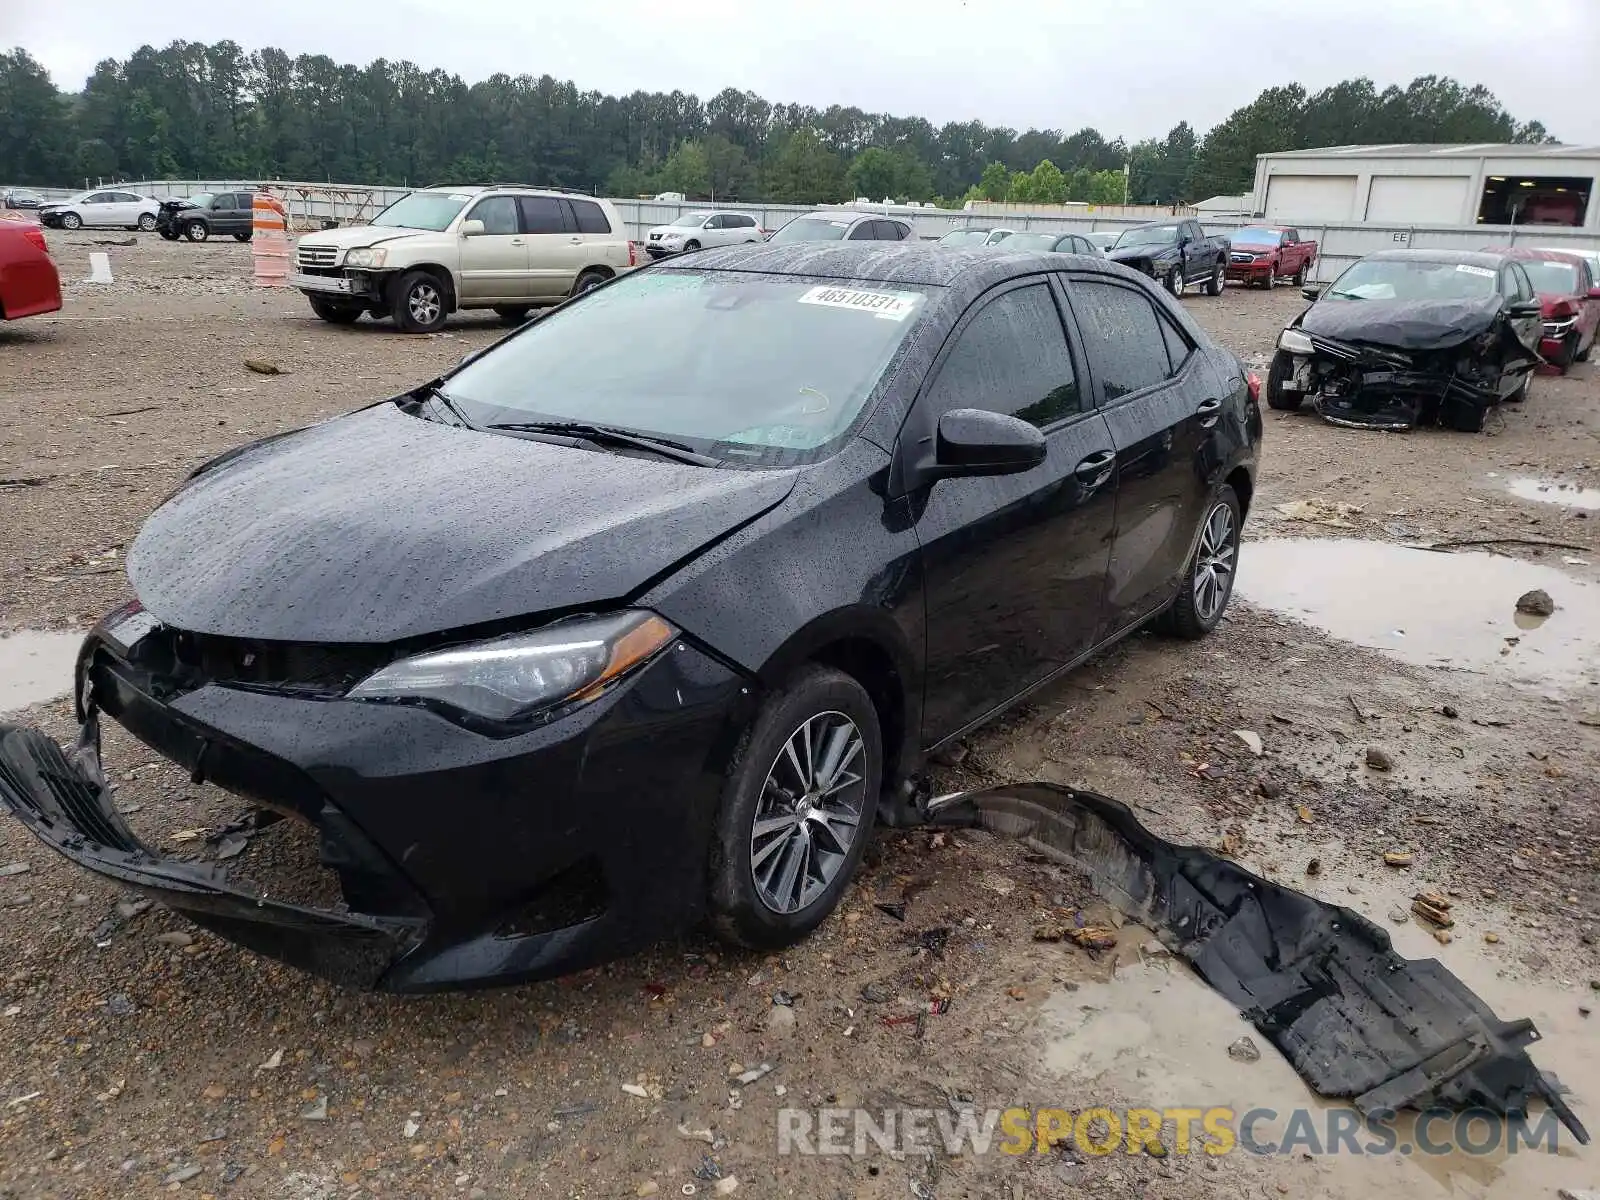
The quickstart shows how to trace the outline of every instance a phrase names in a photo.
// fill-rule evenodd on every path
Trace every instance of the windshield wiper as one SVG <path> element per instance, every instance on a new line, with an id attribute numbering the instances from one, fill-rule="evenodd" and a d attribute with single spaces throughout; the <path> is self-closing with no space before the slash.
<path id="1" fill-rule="evenodd" d="M 697 466 L 722 467 L 722 460 L 695 452 L 689 447 L 679 442 L 608 426 L 569 421 L 498 422 L 488 425 L 486 429 L 511 433 L 545 434 L 571 438 L 601 446 L 624 446 L 649 452 L 671 460 Z"/>
<path id="2" fill-rule="evenodd" d="M 434 382 L 425 385 L 417 390 L 413 395 L 419 394 L 434 401 L 456 418 L 463 427 L 474 430 L 478 428 L 466 415 L 457 401 Z"/>

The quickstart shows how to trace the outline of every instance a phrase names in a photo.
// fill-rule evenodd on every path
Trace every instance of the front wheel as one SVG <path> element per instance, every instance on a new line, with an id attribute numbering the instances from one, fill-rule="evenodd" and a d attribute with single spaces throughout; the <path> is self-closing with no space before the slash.
<path id="1" fill-rule="evenodd" d="M 178 234 L 170 228 L 161 228 L 159 232 L 160 237 L 165 240 L 172 241 L 178 240 Z"/>
<path id="2" fill-rule="evenodd" d="M 696 240 L 690 240 L 684 244 L 683 251 L 684 253 L 695 251 L 701 249 L 701 243 Z"/>
<path id="3" fill-rule="evenodd" d="M 209 236 L 209 227 L 203 222 L 195 221 L 189 223 L 184 230 L 185 237 L 192 243 L 198 243 L 206 241 Z"/>
<path id="4" fill-rule="evenodd" d="M 766 700 L 732 759 L 716 821 L 711 855 L 709 909 L 719 935 L 736 944 L 759 950 L 792 944 L 818 927 L 836 906 L 860 862 L 869 839 L 882 785 L 883 765 L 880 722 L 870 696 L 857 680 L 839 671 L 814 664 L 803 669 Z"/>
<path id="5" fill-rule="evenodd" d="M 1180 592 L 1160 623 L 1164 631 L 1188 640 L 1196 640 L 1212 632 L 1220 621 L 1231 596 L 1237 565 L 1242 523 L 1240 502 L 1232 487 L 1225 483 L 1205 511 L 1196 548 L 1183 578 Z"/>
<path id="6" fill-rule="evenodd" d="M 1166 288 L 1174 298 L 1181 298 L 1184 294 L 1186 287 L 1185 275 L 1181 265 L 1176 265 L 1169 270 L 1166 280 Z"/>
<path id="7" fill-rule="evenodd" d="M 529 311 L 529 307 L 519 306 L 495 306 L 492 311 L 507 325 L 519 325 L 526 321 Z"/>
<path id="8" fill-rule="evenodd" d="M 73 231 L 80 229 L 83 224 L 81 217 L 77 213 L 68 212 L 63 215 L 61 219 L 61 225 L 64 230 Z"/>
<path id="9" fill-rule="evenodd" d="M 351 325 L 359 320 L 363 312 L 362 308 L 319 297 L 309 297 L 309 304 L 316 316 L 326 322 L 336 325 Z"/>
<path id="10" fill-rule="evenodd" d="M 1294 373 L 1294 360 L 1291 354 L 1281 350 L 1276 352 L 1270 365 L 1266 383 L 1266 397 L 1269 408 L 1280 411 L 1298 411 L 1304 402 L 1304 394 L 1297 392 L 1292 393 L 1284 391 L 1284 384 Z"/>
<path id="11" fill-rule="evenodd" d="M 156 226 L 156 216 L 147 212 L 139 216 L 137 223 L 137 227 L 139 231 L 148 233 L 155 230 Z"/>
<path id="12" fill-rule="evenodd" d="M 1263 282 L 1263 287 L 1269 290 L 1275 289 L 1277 285 L 1276 264 L 1271 264 L 1266 271 Z"/>
<path id="13" fill-rule="evenodd" d="M 1576 361 L 1578 343 L 1582 335 L 1577 330 L 1573 330 L 1564 338 L 1556 355 L 1549 361 L 1564 373 Z M 1517 395 L 1516 399 L 1522 398 Z"/>
<path id="14" fill-rule="evenodd" d="M 427 271 L 411 271 L 400 279 L 393 292 L 391 314 L 397 327 L 408 333 L 431 333 L 442 327 L 447 314 L 444 290 L 438 278 Z"/>
<path id="15" fill-rule="evenodd" d="M 1225 287 L 1225 266 L 1220 259 L 1215 265 L 1211 275 L 1204 285 L 1205 294 L 1212 297 L 1217 297 L 1223 294 Z"/>

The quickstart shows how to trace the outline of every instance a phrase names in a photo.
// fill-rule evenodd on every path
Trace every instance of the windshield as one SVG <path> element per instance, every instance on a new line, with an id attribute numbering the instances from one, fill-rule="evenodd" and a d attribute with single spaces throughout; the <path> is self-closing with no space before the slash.
<path id="1" fill-rule="evenodd" d="M 789 222 L 770 239 L 772 243 L 843 240 L 851 222 L 847 218 L 800 217 Z"/>
<path id="2" fill-rule="evenodd" d="M 208 207 L 214 199 L 214 193 L 204 192 L 185 197 L 186 202 L 197 207 Z"/>
<path id="3" fill-rule="evenodd" d="M 1525 259 L 1520 261 L 1529 276 L 1535 291 L 1541 293 L 1550 293 L 1570 296 L 1576 294 L 1578 285 L 1576 265 L 1548 260 Z"/>
<path id="4" fill-rule="evenodd" d="M 1497 294 L 1497 274 L 1495 270 L 1470 264 L 1419 260 L 1369 260 L 1357 263 L 1340 276 L 1325 294 L 1330 298 L 1360 300 L 1450 301 L 1475 299 Z"/>
<path id="5" fill-rule="evenodd" d="M 978 246 L 984 244 L 988 236 L 988 230 L 969 230 L 954 230 L 939 239 L 939 244 L 950 246 Z"/>
<path id="6" fill-rule="evenodd" d="M 1179 227 L 1174 225 L 1130 229 L 1122 233 L 1115 244 L 1115 248 L 1124 248 L 1133 246 L 1174 244 L 1177 240 Z"/>
<path id="7" fill-rule="evenodd" d="M 929 298 L 927 289 L 826 283 L 763 274 L 649 271 L 617 282 L 549 315 L 447 378 L 443 388 L 477 424 L 519 421 L 571 421 L 622 428 L 635 433 L 669 438 L 735 465 L 787 465 L 812 460 L 850 428 Z"/>
<path id="8" fill-rule="evenodd" d="M 1276 246 L 1280 244 L 1283 235 L 1281 231 L 1256 227 L 1247 227 L 1237 230 L 1231 237 L 1231 242 L 1235 245 L 1245 244 L 1250 245 Z"/>
<path id="9" fill-rule="evenodd" d="M 686 214 L 671 222 L 669 226 L 688 228 L 701 226 L 707 215 L 703 213 Z"/>
<path id="10" fill-rule="evenodd" d="M 445 230 L 471 198 L 469 195 L 434 192 L 414 192 L 402 198 L 379 213 L 371 222 L 373 226 L 417 229 L 437 232 Z"/>
<path id="11" fill-rule="evenodd" d="M 1003 238 L 997 243 L 996 247 L 1015 252 L 1053 252 L 1061 235 L 1038 233 L 1013 233 Z"/>

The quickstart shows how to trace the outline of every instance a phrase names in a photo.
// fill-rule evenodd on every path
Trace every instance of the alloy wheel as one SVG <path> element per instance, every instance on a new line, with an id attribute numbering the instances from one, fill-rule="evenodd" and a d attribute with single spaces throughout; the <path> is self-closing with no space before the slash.
<path id="1" fill-rule="evenodd" d="M 1175 298 L 1181 298 L 1185 292 L 1186 282 L 1182 267 L 1173 267 L 1168 278 L 1168 289 Z"/>
<path id="2" fill-rule="evenodd" d="M 842 712 L 832 711 L 813 715 L 789 736 L 769 769 L 757 805 L 750 838 L 750 863 L 756 890 L 762 904 L 776 913 L 793 914 L 805 909 L 827 890 L 844 866 L 859 832 L 865 801 L 865 741 L 854 721 Z"/>
<path id="3" fill-rule="evenodd" d="M 432 283 L 420 282 L 411 289 L 407 299 L 407 305 L 410 315 L 419 325 L 431 326 L 439 320 L 442 310 L 442 299 L 437 288 Z"/>
<path id="4" fill-rule="evenodd" d="M 1202 530 L 1193 577 L 1193 596 L 1196 615 L 1207 624 L 1216 619 L 1229 598 L 1235 569 L 1236 531 L 1232 509 L 1224 502 L 1214 506 Z"/>

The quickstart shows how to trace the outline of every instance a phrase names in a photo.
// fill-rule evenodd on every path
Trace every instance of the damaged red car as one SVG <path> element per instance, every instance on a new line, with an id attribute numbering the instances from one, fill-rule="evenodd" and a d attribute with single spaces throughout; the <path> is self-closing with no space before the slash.
<path id="1" fill-rule="evenodd" d="M 802 938 L 832 912 L 862 858 L 875 821 L 907 826 L 926 815 L 914 784 L 925 758 L 1128 633 L 1152 623 L 1180 637 L 1202 637 L 1220 622 L 1231 594 L 1261 434 L 1257 380 L 1150 282 L 1098 258 L 846 242 L 718 248 L 649 266 L 584 293 L 405 395 L 239 448 L 203 466 L 150 516 L 125 558 L 135 599 L 107 616 L 84 641 L 76 674 L 79 739 L 65 748 L 36 729 L 0 724 L 0 803 L 48 845 L 86 869 L 133 886 L 231 940 L 345 984 L 411 992 L 551 977 L 619 956 L 704 918 L 735 944 L 776 948 Z M 180 857 L 141 842 L 110 798 L 99 736 L 102 720 L 116 722 L 186 772 L 246 799 L 234 852 Z M 266 871 L 282 832 L 299 833 L 307 868 L 284 879 Z"/>
<path id="2" fill-rule="evenodd" d="M 1506 255 L 1465 251 L 1416 249 L 1387 251 L 1365 257 L 1344 271 L 1326 290 L 1308 287 L 1302 293 L 1315 302 L 1281 333 L 1265 387 L 1270 408 L 1293 411 L 1308 403 L 1330 423 L 1398 431 L 1432 423 L 1463 431 L 1481 431 L 1488 411 L 1503 401 L 1525 400 L 1533 370 L 1538 366 L 1543 310 L 1523 263 Z"/>
<path id="3" fill-rule="evenodd" d="M 1582 256 L 1552 250 L 1525 248 L 1501 248 L 1492 251 L 1516 260 L 1527 273 L 1541 304 L 1543 325 L 1540 353 L 1548 362 L 1564 371 L 1574 363 L 1588 361 L 1600 328 L 1600 282 L 1593 277 L 1590 263 Z"/>

